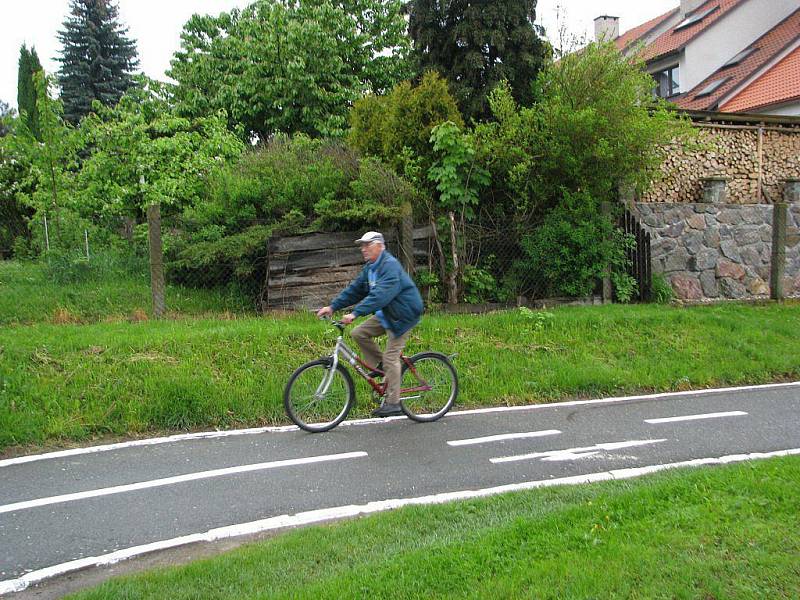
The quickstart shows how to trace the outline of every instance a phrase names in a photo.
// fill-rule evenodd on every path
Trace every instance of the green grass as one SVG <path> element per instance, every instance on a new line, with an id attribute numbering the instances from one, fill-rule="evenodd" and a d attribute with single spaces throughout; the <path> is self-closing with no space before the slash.
<path id="1" fill-rule="evenodd" d="M 282 407 L 282 388 L 295 367 L 332 349 L 336 331 L 307 314 L 229 319 L 193 319 L 65 325 L 41 324 L 0 327 L 0 452 L 11 446 L 74 443 L 110 435 L 125 436 L 183 430 L 253 426 L 288 423 Z M 683 390 L 715 386 L 762 383 L 800 378 L 800 303 L 758 305 L 730 304 L 684 308 L 651 305 L 633 306 L 566 307 L 550 311 L 550 318 L 536 312 L 515 310 L 484 315 L 427 315 L 413 334 L 407 353 L 430 348 L 455 354 L 461 385 L 458 407 L 509 405 L 642 392 Z M 367 388 L 360 383 L 357 410 L 351 416 L 366 416 L 369 408 Z"/>
<path id="2" fill-rule="evenodd" d="M 84 274 L 76 273 L 57 262 L 53 264 L 10 261 L 0 261 L 0 326 L 49 322 L 63 323 L 68 322 L 86 323 L 129 319 L 134 314 L 150 316 L 152 304 L 147 264 L 126 265 L 128 270 L 115 263 L 115 257 L 100 256 L 92 258 L 92 270 Z M 166 291 L 170 313 L 194 315 L 232 310 L 240 311 L 245 302 L 239 295 L 213 290 L 199 290 L 169 285 Z M 77 281 L 61 282 L 58 277 L 76 277 Z"/>
<path id="3" fill-rule="evenodd" d="M 635 598 L 648 599 L 794 599 L 800 597 L 800 488 L 800 457 L 791 457 L 722 467 L 673 471 L 639 479 L 574 487 L 559 487 L 427 507 L 410 507 L 353 521 L 298 530 L 206 560 L 131 577 L 113 579 L 96 588 L 71 597 L 75 599 L 168 598 L 174 599 L 229 598 L 526 598 L 549 599 Z"/>

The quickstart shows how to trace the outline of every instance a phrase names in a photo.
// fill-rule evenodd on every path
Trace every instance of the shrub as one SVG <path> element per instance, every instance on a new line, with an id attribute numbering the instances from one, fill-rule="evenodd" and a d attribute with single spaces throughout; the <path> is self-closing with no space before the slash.
<path id="1" fill-rule="evenodd" d="M 624 272 L 626 264 L 625 249 L 630 242 L 630 238 L 616 228 L 609 217 L 601 212 L 598 200 L 585 193 L 573 193 L 565 191 L 562 201 L 553 208 L 531 234 L 523 235 L 522 246 L 526 258 L 515 263 L 516 274 L 521 280 L 531 282 L 528 292 L 532 288 L 537 296 L 548 295 L 578 297 L 589 295 L 593 293 L 600 279 L 610 266 L 611 274 Z"/>

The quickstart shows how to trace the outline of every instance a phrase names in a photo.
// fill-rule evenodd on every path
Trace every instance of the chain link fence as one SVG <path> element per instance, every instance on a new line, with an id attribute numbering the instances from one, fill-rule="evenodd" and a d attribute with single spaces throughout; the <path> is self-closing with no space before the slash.
<path id="1" fill-rule="evenodd" d="M 42 224 L 42 258 L 30 264 L 26 277 L 32 289 L 50 303 L 40 314 L 62 310 L 65 320 L 83 321 L 101 319 L 108 315 L 175 318 L 185 315 L 256 315 L 267 311 L 312 309 L 326 304 L 358 274 L 364 263 L 354 240 L 364 231 L 322 233 L 287 236 L 275 235 L 267 224 L 255 220 L 237 229 L 239 233 L 227 236 L 212 230 L 193 230 L 193 224 L 178 216 L 162 216 L 158 207 L 152 207 L 147 214 L 149 224 L 132 225 L 129 220 L 120 220 L 116 227 L 114 244 L 85 228 L 82 236 L 73 235 L 67 243 L 53 235 L 52 223 Z M 374 226 L 385 233 L 389 251 L 398 257 L 414 278 L 429 309 L 439 307 L 466 310 L 522 305 L 535 306 L 565 302 L 599 303 L 611 293 L 601 277 L 595 277 L 582 295 L 558 296 L 527 248 L 525 235 L 513 234 L 507 228 L 440 223 L 414 226 L 407 220 L 395 227 Z M 14 322 L 12 305 L 0 321 Z"/>

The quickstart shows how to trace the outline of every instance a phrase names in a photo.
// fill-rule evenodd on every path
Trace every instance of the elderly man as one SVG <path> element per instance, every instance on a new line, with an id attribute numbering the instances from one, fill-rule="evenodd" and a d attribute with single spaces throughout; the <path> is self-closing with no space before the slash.
<path id="1" fill-rule="evenodd" d="M 401 353 L 407 342 L 412 328 L 419 322 L 423 309 L 423 302 L 417 287 L 396 258 L 386 250 L 382 233 L 370 231 L 357 240 L 366 265 L 358 277 L 327 306 L 316 312 L 319 317 L 331 316 L 335 311 L 355 304 L 355 308 L 340 319 L 347 325 L 360 316 L 370 314 L 374 315 L 353 330 L 350 334 L 360 347 L 367 362 L 384 371 L 387 390 L 383 404 L 371 414 L 381 417 L 403 414 L 400 405 Z M 388 337 L 385 352 L 381 351 L 374 339 L 386 333 Z"/>

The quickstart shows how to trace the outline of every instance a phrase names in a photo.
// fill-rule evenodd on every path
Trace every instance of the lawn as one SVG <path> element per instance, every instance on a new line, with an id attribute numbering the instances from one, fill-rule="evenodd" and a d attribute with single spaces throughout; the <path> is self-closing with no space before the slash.
<path id="1" fill-rule="evenodd" d="M 135 576 L 110 580 L 100 587 L 70 597 L 74 599 L 165 598 L 177 599 L 226 598 L 526 598 L 549 599 L 631 598 L 654 599 L 794 599 L 800 597 L 800 493 L 800 457 L 788 457 L 721 467 L 677 470 L 636 479 L 574 487 L 556 487 L 434 506 L 417 506 L 332 525 L 304 528 L 209 559 Z"/>
<path id="2" fill-rule="evenodd" d="M 12 447 L 82 443 L 108 436 L 126 436 L 201 429 L 241 427 L 288 423 L 282 408 L 282 388 L 294 368 L 332 348 L 337 332 L 308 314 L 238 317 L 224 314 L 211 318 L 184 317 L 162 321 L 61 324 L 8 325 L 0 329 L 0 454 Z M 568 399 L 770 382 L 800 378 L 800 303 L 726 304 L 685 308 L 659 305 L 567 307 L 544 311 L 513 310 L 482 315 L 427 315 L 409 343 L 408 353 L 431 348 L 454 354 L 461 385 L 457 408 L 551 402 Z M 353 416 L 366 416 L 368 391 L 361 384 L 358 390 L 360 403 Z"/>

